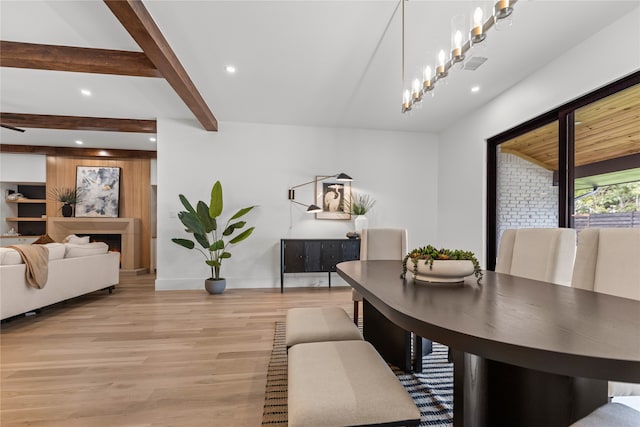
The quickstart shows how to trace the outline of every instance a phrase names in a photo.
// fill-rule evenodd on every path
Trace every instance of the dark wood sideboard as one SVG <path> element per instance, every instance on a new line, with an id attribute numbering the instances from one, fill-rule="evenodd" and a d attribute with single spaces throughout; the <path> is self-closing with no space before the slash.
<path id="1" fill-rule="evenodd" d="M 281 293 L 284 293 L 284 273 L 313 273 L 324 272 L 328 273 L 329 288 L 331 285 L 331 273 L 336 271 L 336 264 L 345 261 L 359 260 L 360 254 L 360 239 L 281 239 L 281 266 L 280 270 L 281 286 Z"/>

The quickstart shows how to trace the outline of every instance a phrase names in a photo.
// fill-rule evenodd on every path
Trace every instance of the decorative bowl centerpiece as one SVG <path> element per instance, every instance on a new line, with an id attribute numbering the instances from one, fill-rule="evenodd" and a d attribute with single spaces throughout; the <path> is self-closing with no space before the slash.
<path id="1" fill-rule="evenodd" d="M 469 251 L 442 249 L 437 249 L 431 245 L 414 249 L 405 256 L 403 260 L 403 271 L 400 278 L 405 278 L 408 270 L 413 274 L 414 280 L 418 281 L 438 283 L 455 283 L 464 281 L 464 278 L 474 274 L 478 282 L 482 277 L 482 272 L 478 261 L 473 253 Z"/>

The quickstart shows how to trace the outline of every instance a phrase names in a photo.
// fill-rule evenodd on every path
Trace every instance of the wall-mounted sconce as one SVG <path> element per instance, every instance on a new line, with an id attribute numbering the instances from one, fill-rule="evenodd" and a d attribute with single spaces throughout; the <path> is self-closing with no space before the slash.
<path id="1" fill-rule="evenodd" d="M 290 202 L 298 204 L 307 207 L 307 213 L 313 213 L 322 212 L 322 208 L 314 204 L 308 205 L 295 201 L 295 188 L 314 183 L 317 181 L 320 181 L 332 178 L 334 178 L 338 181 L 352 181 L 353 179 L 348 175 L 344 173 L 340 173 L 333 175 L 327 176 L 323 176 L 314 180 L 293 186 L 289 188 L 288 193 L 288 198 Z"/>

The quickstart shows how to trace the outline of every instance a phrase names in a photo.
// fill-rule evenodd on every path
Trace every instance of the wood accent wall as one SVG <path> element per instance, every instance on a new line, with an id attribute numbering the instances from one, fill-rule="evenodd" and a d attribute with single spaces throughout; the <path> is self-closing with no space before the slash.
<path id="1" fill-rule="evenodd" d="M 150 268 L 150 228 L 151 224 L 150 211 L 150 159 L 102 159 L 78 157 L 47 156 L 47 190 L 57 187 L 76 187 L 76 166 L 93 166 L 116 167 L 121 168 L 120 179 L 120 197 L 119 216 L 123 218 L 140 218 L 140 265 L 144 268 Z M 47 217 L 62 216 L 59 202 L 47 200 Z"/>

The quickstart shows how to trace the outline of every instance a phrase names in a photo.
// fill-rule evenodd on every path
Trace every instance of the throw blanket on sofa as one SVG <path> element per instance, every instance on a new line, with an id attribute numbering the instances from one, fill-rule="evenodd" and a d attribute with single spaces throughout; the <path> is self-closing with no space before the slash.
<path id="1" fill-rule="evenodd" d="M 33 288 L 42 289 L 46 284 L 48 277 L 48 261 L 49 253 L 48 248 L 41 245 L 14 245 L 8 247 L 17 251 L 21 256 L 26 266 L 26 280 L 28 285 Z"/>

